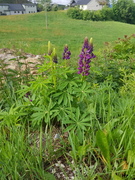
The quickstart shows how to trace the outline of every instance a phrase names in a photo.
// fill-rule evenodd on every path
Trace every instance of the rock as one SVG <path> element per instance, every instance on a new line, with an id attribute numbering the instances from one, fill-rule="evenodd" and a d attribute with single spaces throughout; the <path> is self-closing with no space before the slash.
<path id="1" fill-rule="evenodd" d="M 0 57 L 1 65 L 2 67 L 2 63 L 6 65 L 4 68 L 7 69 L 23 71 L 27 70 L 29 67 L 30 71 L 30 74 L 35 74 L 37 70 L 37 65 L 42 63 L 43 59 L 44 59 L 43 56 L 39 55 L 35 55 L 22 52 L 20 51 L 22 50 L 15 51 L 17 50 L 13 50 L 6 48 L 2 48 L 4 49 L 0 49 Z"/>

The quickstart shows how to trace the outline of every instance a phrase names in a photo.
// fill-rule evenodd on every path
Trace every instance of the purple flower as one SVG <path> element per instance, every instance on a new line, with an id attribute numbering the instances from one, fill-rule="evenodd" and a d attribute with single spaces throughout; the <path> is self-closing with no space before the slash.
<path id="1" fill-rule="evenodd" d="M 79 56 L 80 58 L 78 62 L 78 67 L 79 65 L 78 69 L 78 71 L 79 69 L 78 74 L 82 74 L 82 76 L 88 76 L 90 73 L 89 74 L 90 66 L 91 59 L 97 57 L 92 53 L 93 51 L 93 49 L 92 38 L 89 43 L 87 36 L 84 41 L 84 43 L 82 49 L 82 50 Z"/>
<path id="2" fill-rule="evenodd" d="M 68 50 L 68 45 L 65 45 L 63 55 L 63 59 L 67 59 L 65 60 L 70 59 L 71 52 Z"/>

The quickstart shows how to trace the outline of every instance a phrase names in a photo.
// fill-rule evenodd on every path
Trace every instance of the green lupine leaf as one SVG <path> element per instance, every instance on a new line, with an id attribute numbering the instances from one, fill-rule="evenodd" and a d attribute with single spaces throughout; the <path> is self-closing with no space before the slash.
<path id="1" fill-rule="evenodd" d="M 82 120 L 80 121 L 83 122 L 90 122 L 90 117 L 88 117 Z"/>
<path id="2" fill-rule="evenodd" d="M 71 120 L 66 120 L 62 123 L 65 124 L 71 124 L 69 123 L 74 124 L 75 124 L 75 122 Z"/>
<path id="3" fill-rule="evenodd" d="M 58 104 L 61 104 L 64 98 L 63 94 L 59 97 L 58 102 Z"/>
<path id="4" fill-rule="evenodd" d="M 66 132 L 72 130 L 73 132 L 76 128 L 75 125 L 71 125 L 67 127 L 64 131 Z"/>

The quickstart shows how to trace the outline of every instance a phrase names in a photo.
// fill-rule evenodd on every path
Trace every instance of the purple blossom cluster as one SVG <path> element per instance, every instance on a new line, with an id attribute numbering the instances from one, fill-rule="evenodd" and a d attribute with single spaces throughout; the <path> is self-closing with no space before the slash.
<path id="1" fill-rule="evenodd" d="M 82 74 L 82 76 L 88 76 L 90 73 L 89 74 L 90 66 L 91 59 L 96 57 L 93 53 L 93 49 L 92 38 L 90 42 L 89 41 L 87 37 L 86 37 L 84 41 L 84 43 L 82 49 L 82 50 L 79 56 L 80 58 L 78 62 L 78 67 L 79 65 L 78 69 L 78 71 L 79 69 L 78 74 Z"/>
<path id="2" fill-rule="evenodd" d="M 68 45 L 65 45 L 63 55 L 63 59 L 67 59 L 66 60 L 70 59 L 71 52 L 68 50 Z"/>

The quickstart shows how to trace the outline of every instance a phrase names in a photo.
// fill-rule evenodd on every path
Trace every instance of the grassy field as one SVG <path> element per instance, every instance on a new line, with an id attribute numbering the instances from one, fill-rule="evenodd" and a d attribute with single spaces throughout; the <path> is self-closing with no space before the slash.
<path id="1" fill-rule="evenodd" d="M 120 36 L 121 39 L 124 35 L 130 35 L 134 33 L 135 29 L 135 25 L 128 24 L 117 22 L 110 21 L 108 22 L 96 22 L 70 19 L 66 14 L 66 11 L 61 11 L 57 12 L 47 12 L 48 24 L 48 28 L 46 29 L 45 15 L 44 12 L 35 14 L 22 15 L 10 16 L 0 16 L 0 40 L 1 38 L 0 48 L 20 48 L 27 52 L 35 54 L 44 54 L 47 49 L 47 42 L 50 41 L 55 46 L 59 56 L 60 56 L 63 50 L 63 45 L 68 44 L 70 49 L 72 53 L 72 57 L 78 56 L 81 47 L 83 42 L 84 37 L 89 37 L 89 38 L 93 37 L 94 41 L 94 47 L 96 52 L 103 47 L 105 41 L 110 42 L 117 40 Z"/>

